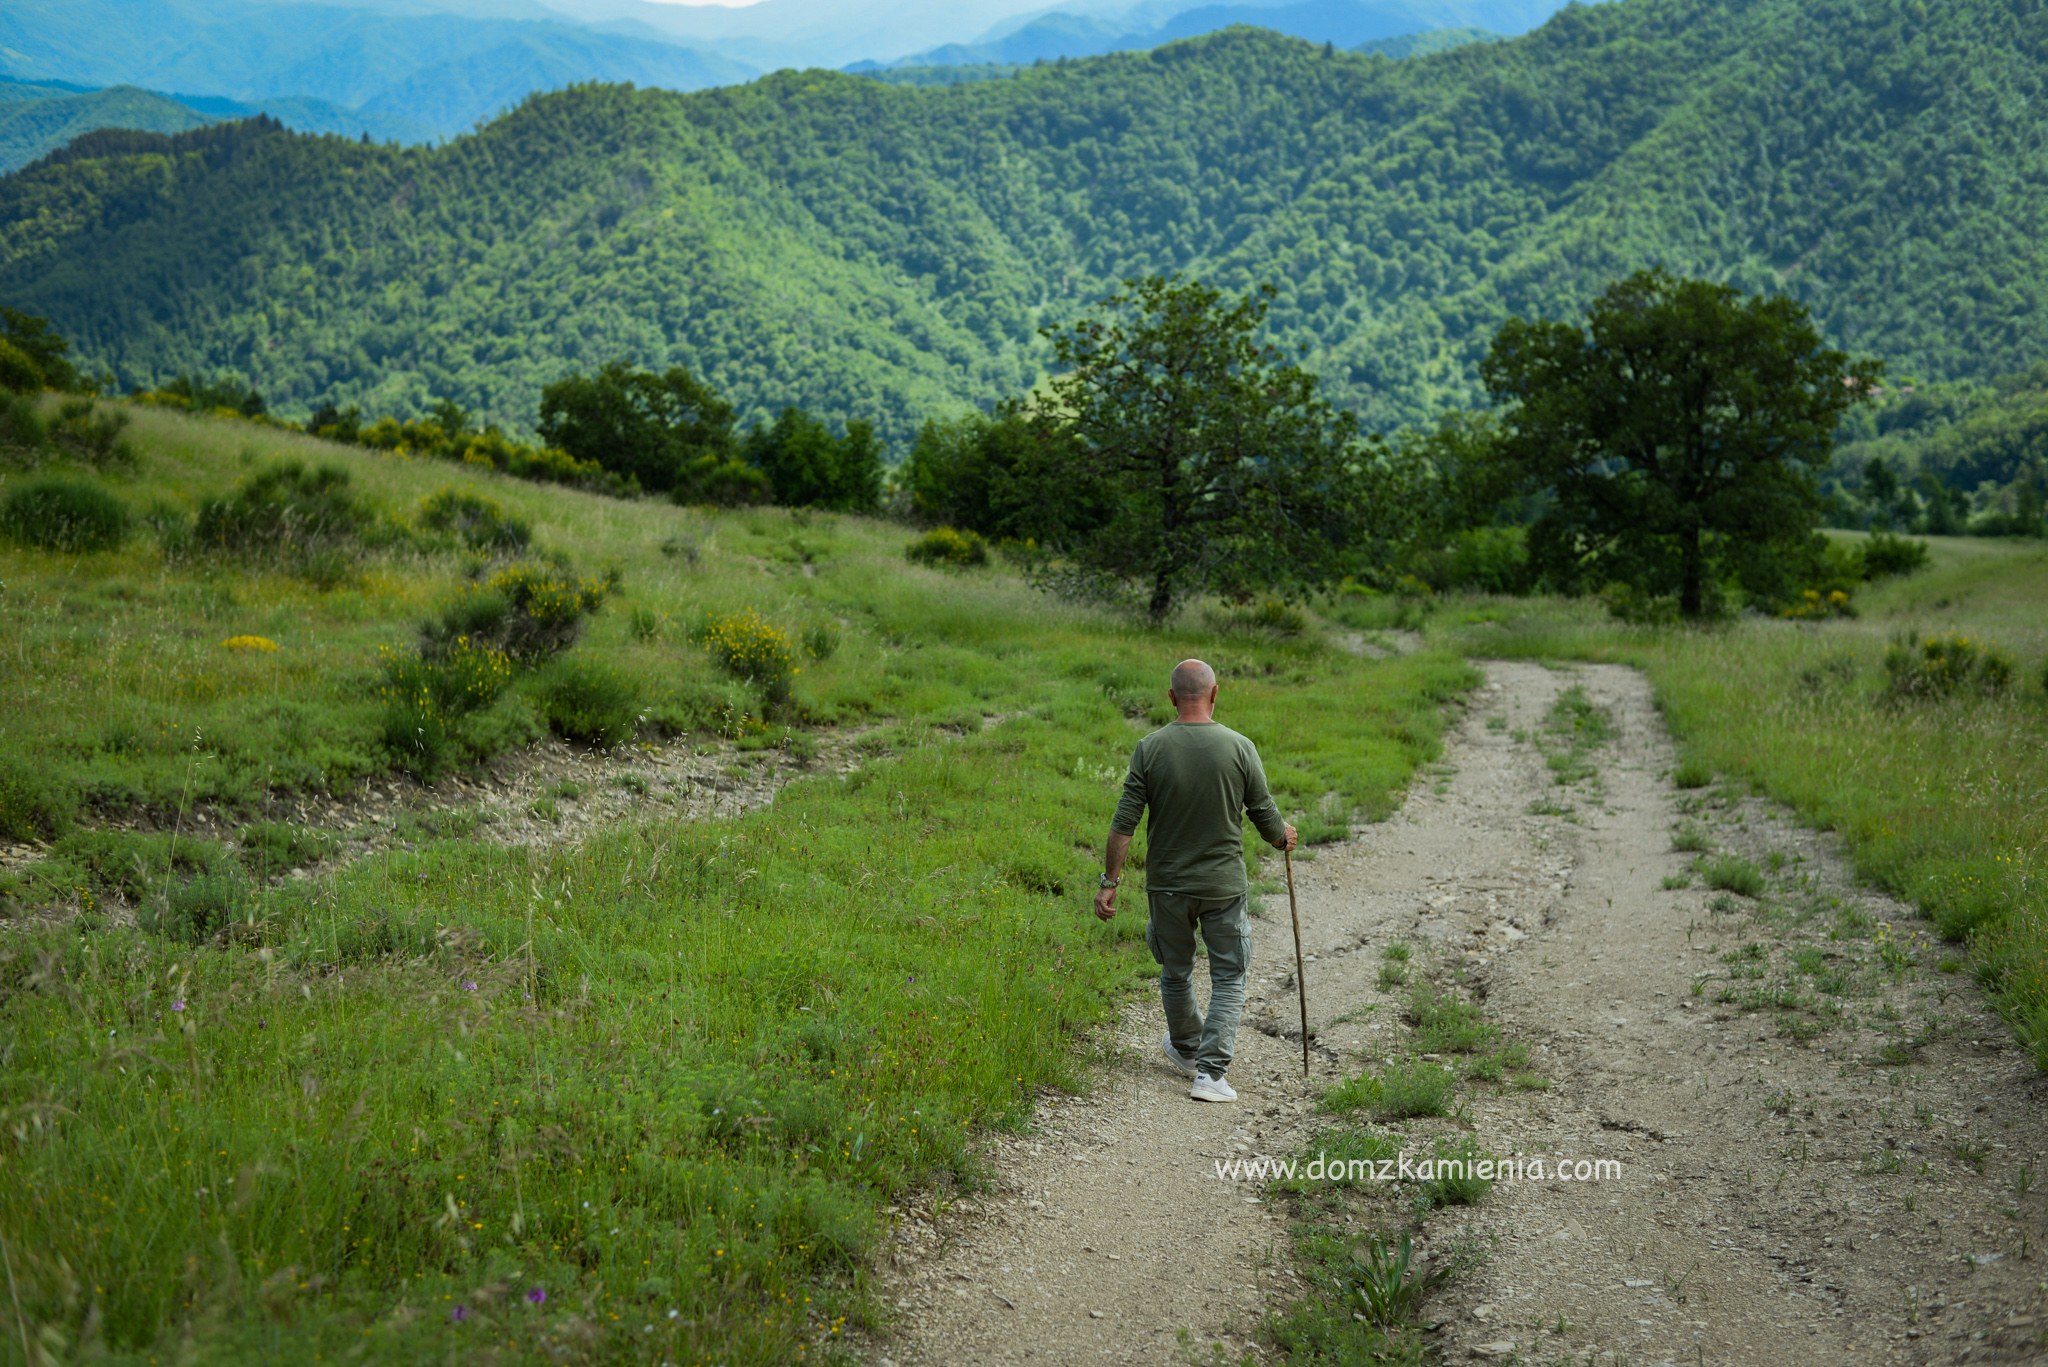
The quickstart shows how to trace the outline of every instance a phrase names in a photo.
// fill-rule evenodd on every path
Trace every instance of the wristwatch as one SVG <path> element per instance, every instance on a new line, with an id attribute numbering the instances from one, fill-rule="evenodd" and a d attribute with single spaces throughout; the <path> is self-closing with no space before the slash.
<path id="1" fill-rule="evenodd" d="M 1099 890 L 1109 890 L 1119 888 L 1121 878 L 1112 878 L 1106 873 L 1100 877 L 1098 886 Z"/>

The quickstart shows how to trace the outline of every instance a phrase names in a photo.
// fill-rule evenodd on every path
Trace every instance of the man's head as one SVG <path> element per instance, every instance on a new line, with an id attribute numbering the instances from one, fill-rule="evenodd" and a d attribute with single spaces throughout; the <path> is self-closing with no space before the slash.
<path id="1" fill-rule="evenodd" d="M 1185 712 L 1191 709 L 1213 710 L 1218 686 L 1215 671 L 1206 663 L 1196 658 L 1181 661 L 1173 670 L 1169 686 L 1169 697 L 1178 710 Z"/>

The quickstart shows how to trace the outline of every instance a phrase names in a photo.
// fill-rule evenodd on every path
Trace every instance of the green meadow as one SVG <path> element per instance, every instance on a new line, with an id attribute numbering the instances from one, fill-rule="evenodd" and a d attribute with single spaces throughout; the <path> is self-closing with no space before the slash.
<path id="1" fill-rule="evenodd" d="M 0 810 L 15 844 L 0 889 L 0 1238 L 25 1350 L 73 1361 L 834 1361 L 849 1331 L 879 1321 L 866 1272 L 899 1192 L 978 1181 L 974 1135 L 1024 1120 L 1039 1089 L 1082 1085 L 1088 1032 L 1152 975 L 1137 919 L 1098 925 L 1086 908 L 1125 757 L 1141 729 L 1163 719 L 1166 668 L 1199 652 L 1225 677 L 1222 718 L 1258 738 L 1281 801 L 1324 838 L 1392 809 L 1474 674 L 1448 645 L 1382 661 L 1355 656 L 1287 620 L 1196 608 L 1163 633 L 1045 597 L 1004 566 L 958 572 L 910 564 L 908 530 L 858 518 L 764 510 L 716 514 L 535 486 L 459 466 L 338 448 L 253 425 L 136 409 L 133 465 L 88 473 L 141 520 L 123 547 L 91 554 L 0 548 Z M 423 532 L 421 506 L 447 489 L 491 500 L 531 529 L 527 558 L 617 584 L 567 652 L 527 668 L 463 722 L 462 753 L 486 755 L 559 727 L 564 681 L 598 671 L 629 695 L 635 744 L 715 746 L 738 763 L 764 745 L 806 752 L 827 727 L 857 734 L 858 768 L 804 776 L 750 816 L 703 823 L 649 816 L 573 845 L 505 847 L 471 833 L 414 837 L 351 863 L 288 818 L 299 795 L 359 793 L 402 769 L 380 650 L 414 650 L 421 625 L 492 569 L 482 554 Z M 299 567 L 195 551 L 179 530 L 201 504 L 285 459 L 337 464 L 378 520 L 349 566 Z M 752 610 L 798 662 L 785 690 L 720 668 L 698 624 Z M 49 472 L 6 471 L 0 493 Z"/>
<path id="2" fill-rule="evenodd" d="M 1426 634 L 1436 647 L 1478 655 L 1624 662 L 1646 670 L 1663 714 L 1679 741 L 1689 784 L 1723 781 L 1786 803 L 1808 824 L 1840 833 L 1863 878 L 1919 906 L 1941 936 L 1968 947 L 1970 963 L 2040 1067 L 2048 1067 L 2048 830 L 2048 546 L 2032 540 L 1929 538 L 1930 565 L 1918 573 L 1872 585 L 1855 600 L 1856 617 L 1810 622 L 1751 618 L 1723 628 L 1631 627 L 1615 624 L 1596 604 L 1488 598 L 1440 605 Z M 1987 688 L 1974 676 L 1944 696 L 1916 695 L 1893 687 L 1885 659 L 1898 646 L 1919 657 L 1929 637 L 2007 656 L 2015 668 L 2003 687 Z"/>

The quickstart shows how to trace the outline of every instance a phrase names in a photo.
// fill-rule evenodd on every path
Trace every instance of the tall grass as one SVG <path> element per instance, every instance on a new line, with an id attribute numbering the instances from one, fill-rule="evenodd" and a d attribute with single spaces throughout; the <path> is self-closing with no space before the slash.
<path id="1" fill-rule="evenodd" d="M 1146 975 L 1139 913 L 1101 926 L 1086 911 L 1102 840 L 1131 743 L 1162 714 L 1165 669 L 1200 652 L 1223 673 L 1222 719 L 1257 738 L 1284 806 L 1383 814 L 1438 745 L 1441 706 L 1473 680 L 1457 657 L 1438 651 L 1373 663 L 1316 644 L 1147 630 L 1047 601 L 1001 570 L 938 571 L 907 564 L 903 531 L 853 519 L 758 510 L 716 516 L 576 494 L 358 452 L 303 452 L 344 462 L 371 499 L 402 510 L 445 485 L 488 494 L 580 564 L 618 563 L 627 601 L 679 622 L 750 609 L 788 630 L 831 630 L 836 648 L 810 654 L 786 706 L 801 721 L 869 725 L 865 768 L 794 783 L 767 809 L 728 823 L 647 822 L 553 850 L 444 839 L 250 893 L 245 919 L 199 948 L 88 909 L 0 932 L 0 1224 L 26 1331 L 61 1356 L 190 1356 L 213 1362 L 503 1360 L 776 1363 L 830 1358 L 848 1327 L 877 1317 L 864 1277 L 891 1199 L 910 1184 L 975 1181 L 974 1133 L 1022 1119 L 1039 1087 L 1077 1085 L 1075 1040 Z M 131 784 L 140 803 L 175 804 L 377 772 L 374 702 L 354 700 L 381 644 L 403 643 L 460 567 L 434 559 L 374 561 L 361 583 L 321 593 L 257 570 L 4 552 L 6 651 L 37 668 L 0 679 L 0 744 L 90 784 Z M 682 633 L 634 633 L 628 612 L 605 612 L 574 650 L 634 684 L 652 707 L 762 706 Z M 131 500 L 194 497 L 242 477 L 241 442 L 297 449 L 314 443 L 143 410 Z M 216 649 L 229 633 L 262 633 L 281 648 L 255 655 Z"/>
<path id="2" fill-rule="evenodd" d="M 1970 942 L 1982 977 L 2038 1063 L 2048 1070 L 2048 807 L 2048 699 L 2041 684 L 2048 653 L 2048 548 L 2038 543 L 1935 538 L 1929 570 L 1875 587 L 1859 600 L 1860 617 L 1818 624 L 1750 619 L 1721 629 L 1631 628 L 1603 620 L 1595 609 L 1552 601 L 1473 600 L 1446 606 L 1433 629 L 1436 641 L 1487 654 L 1619 661 L 1643 667 L 1690 766 L 1733 777 L 1792 806 L 1807 822 L 1842 834 L 1861 874 L 1883 889 L 1915 902 L 1944 936 Z M 1960 634 L 2007 649 L 2020 661 L 2015 684 L 2003 695 L 1902 700 L 1885 689 L 1886 642 L 1901 632 Z"/>

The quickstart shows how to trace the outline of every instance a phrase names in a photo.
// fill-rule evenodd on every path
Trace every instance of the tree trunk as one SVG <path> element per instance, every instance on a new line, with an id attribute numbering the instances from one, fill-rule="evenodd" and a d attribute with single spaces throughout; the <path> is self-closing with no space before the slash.
<path id="1" fill-rule="evenodd" d="M 1686 528 L 1681 535 L 1681 579 L 1679 608 L 1681 617 L 1689 620 L 1699 618 L 1703 612 L 1703 582 L 1704 572 L 1701 530 L 1696 524 Z"/>
<path id="2" fill-rule="evenodd" d="M 1149 618 L 1155 625 L 1163 622 L 1172 608 L 1172 592 L 1170 575 L 1163 570 L 1155 575 L 1153 590 L 1148 607 Z"/>

